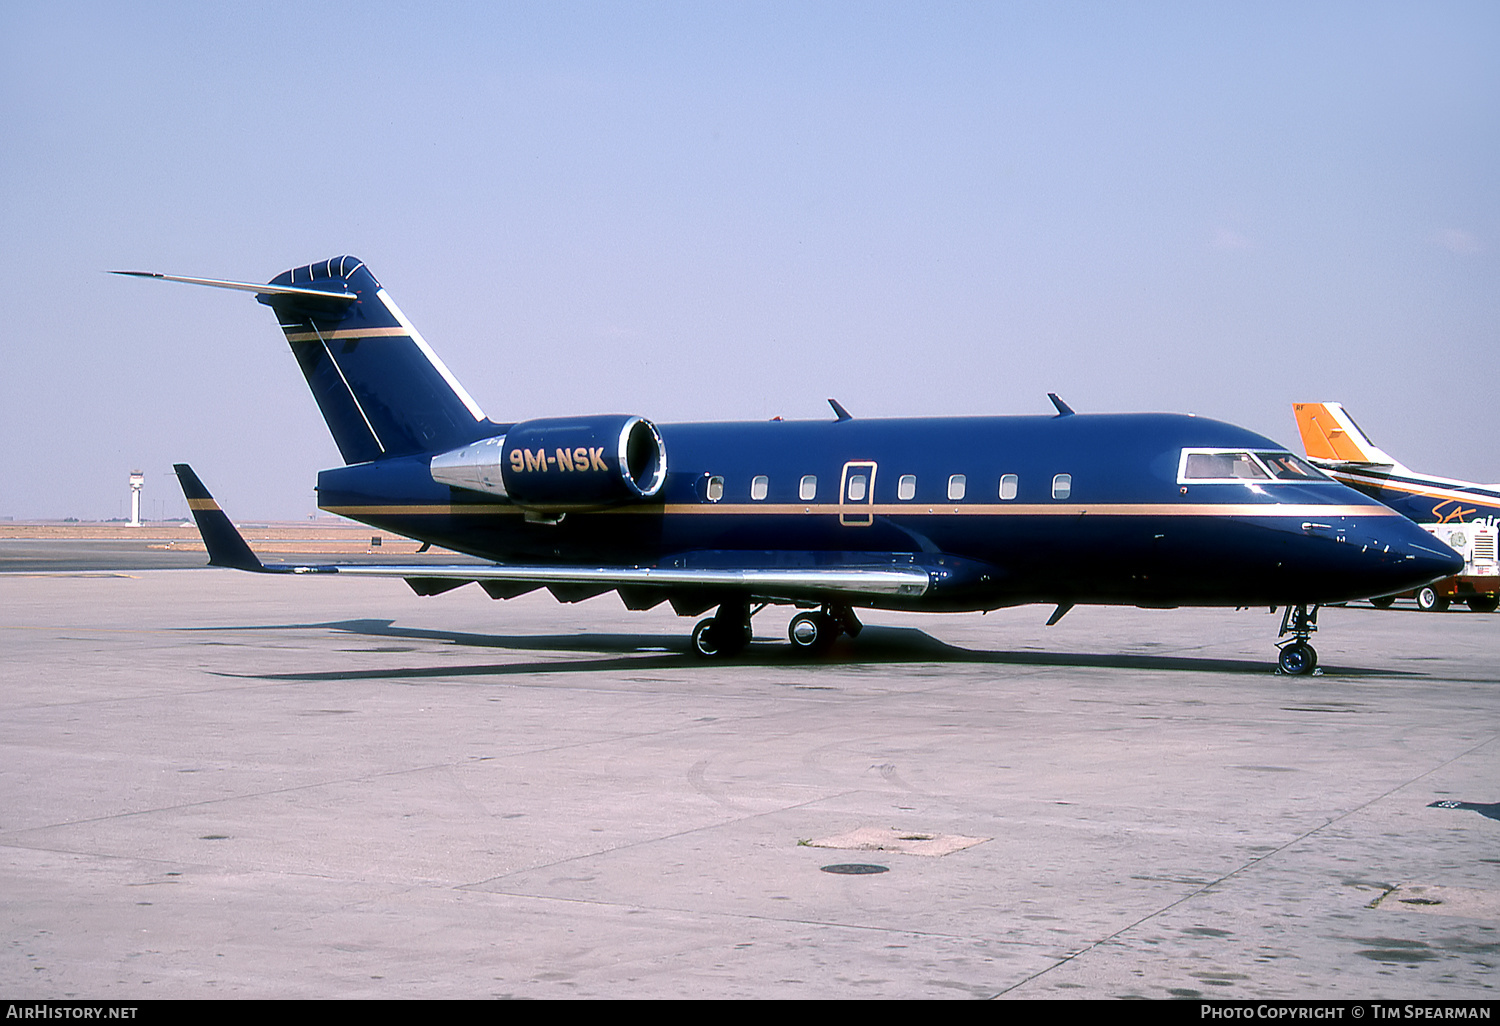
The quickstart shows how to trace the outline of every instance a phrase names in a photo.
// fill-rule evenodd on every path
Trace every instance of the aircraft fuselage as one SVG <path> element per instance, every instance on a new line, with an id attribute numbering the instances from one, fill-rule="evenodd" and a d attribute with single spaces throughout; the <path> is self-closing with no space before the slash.
<path id="1" fill-rule="evenodd" d="M 1426 582 L 1451 562 L 1429 536 L 1381 504 L 1331 480 L 1199 481 L 1181 478 L 1184 449 L 1285 452 L 1267 437 L 1194 415 L 1138 414 L 658 425 L 667 456 L 666 482 L 653 500 L 538 514 L 501 499 L 435 482 L 426 455 L 393 458 L 325 471 L 319 476 L 319 506 L 380 528 L 500 562 L 581 566 L 788 567 L 859 563 L 862 555 L 938 570 L 933 587 L 920 597 L 886 596 L 859 605 L 936 610 L 983 609 L 1030 602 L 1139 604 L 1152 606 L 1326 603 L 1390 592 L 1403 581 Z"/>

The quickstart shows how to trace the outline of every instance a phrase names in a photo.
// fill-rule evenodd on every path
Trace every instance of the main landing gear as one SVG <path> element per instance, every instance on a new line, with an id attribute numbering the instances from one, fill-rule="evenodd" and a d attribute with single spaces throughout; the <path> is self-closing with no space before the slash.
<path id="1" fill-rule="evenodd" d="M 809 656 L 821 656 L 828 652 L 841 633 L 855 638 L 862 629 L 862 625 L 850 608 L 843 606 L 825 606 L 820 611 L 799 613 L 790 622 L 788 633 L 793 649 Z"/>
<path id="2" fill-rule="evenodd" d="M 701 658 L 710 659 L 729 658 L 742 653 L 752 638 L 751 613 L 747 601 L 737 600 L 723 603 L 714 617 L 702 620 L 694 628 L 691 638 L 691 647 L 694 654 Z"/>
<path id="3" fill-rule="evenodd" d="M 750 618 L 753 614 L 746 601 L 724 602 L 714 616 L 700 621 L 692 631 L 691 649 L 699 658 L 712 659 L 730 658 L 743 652 L 752 637 Z M 796 652 L 814 657 L 826 654 L 840 635 L 858 636 L 863 626 L 849 607 L 825 605 L 821 610 L 802 612 L 793 617 L 788 632 L 790 642 Z"/>
<path id="4" fill-rule="evenodd" d="M 1308 642 L 1310 637 L 1317 629 L 1318 605 L 1297 604 L 1286 607 L 1279 636 L 1293 635 L 1289 640 L 1277 642 L 1281 649 L 1278 661 L 1278 672 L 1288 675 L 1305 675 L 1313 673 L 1317 665 L 1317 655 L 1315 650 Z"/>

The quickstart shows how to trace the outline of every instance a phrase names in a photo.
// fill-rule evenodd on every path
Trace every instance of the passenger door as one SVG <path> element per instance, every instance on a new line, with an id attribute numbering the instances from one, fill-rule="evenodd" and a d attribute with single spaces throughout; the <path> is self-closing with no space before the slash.
<path id="1" fill-rule="evenodd" d="M 873 522 L 874 487 L 877 465 L 874 461 L 850 461 L 842 467 L 839 508 L 841 526 L 870 526 Z"/>

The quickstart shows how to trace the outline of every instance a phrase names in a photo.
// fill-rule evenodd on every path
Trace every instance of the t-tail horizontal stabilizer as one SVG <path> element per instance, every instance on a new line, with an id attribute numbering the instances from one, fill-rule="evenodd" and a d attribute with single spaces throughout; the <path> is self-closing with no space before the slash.
<path id="1" fill-rule="evenodd" d="M 163 274 L 155 272 L 118 270 L 110 272 L 114 274 L 250 292 L 260 297 L 296 297 L 318 301 L 327 301 L 336 305 L 352 304 L 360 298 L 357 294 L 350 292 L 337 292 L 327 289 L 283 285 L 254 283 Z"/>
<path id="2" fill-rule="evenodd" d="M 174 468 L 197 526 L 210 556 L 209 565 L 258 572 L 267 572 L 266 568 L 254 553 L 189 465 L 177 463 Z"/>

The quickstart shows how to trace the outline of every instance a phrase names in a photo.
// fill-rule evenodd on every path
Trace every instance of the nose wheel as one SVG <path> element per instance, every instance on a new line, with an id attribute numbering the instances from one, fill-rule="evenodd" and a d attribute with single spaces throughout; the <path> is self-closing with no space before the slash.
<path id="1" fill-rule="evenodd" d="M 1317 663 L 1316 651 L 1310 644 L 1294 641 L 1281 649 L 1278 661 L 1278 671 L 1287 675 L 1303 675 L 1311 673 Z"/>
<path id="2" fill-rule="evenodd" d="M 1279 642 L 1278 673 L 1297 676 L 1312 674 L 1317 666 L 1317 652 L 1309 642 L 1310 636 L 1317 631 L 1318 605 L 1299 604 L 1287 607 L 1284 614 L 1279 637 L 1293 636 L 1286 640 Z"/>

